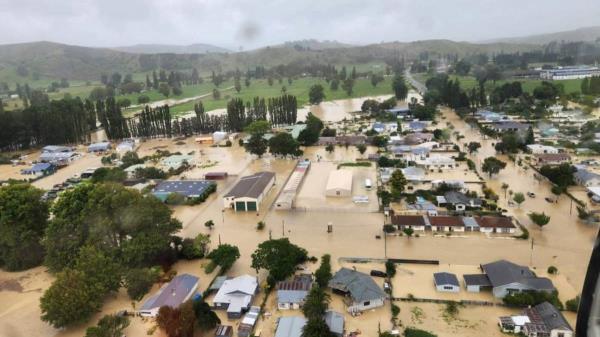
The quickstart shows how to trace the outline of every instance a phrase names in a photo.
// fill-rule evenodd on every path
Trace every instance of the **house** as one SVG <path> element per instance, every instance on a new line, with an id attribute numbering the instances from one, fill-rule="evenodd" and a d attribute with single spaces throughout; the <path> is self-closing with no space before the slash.
<path id="1" fill-rule="evenodd" d="M 488 277 L 484 274 L 464 274 L 463 277 L 467 291 L 470 292 L 480 292 L 486 290 L 492 290 L 492 286 L 490 281 Z"/>
<path id="2" fill-rule="evenodd" d="M 243 275 L 232 279 L 225 280 L 217 292 L 212 301 L 213 302 L 212 306 L 216 309 L 227 310 L 227 318 L 240 318 L 243 312 L 247 312 L 253 299 L 258 290 L 258 282 L 257 278 L 249 275 Z"/>
<path id="3" fill-rule="evenodd" d="M 465 231 L 470 232 L 476 232 L 480 231 L 480 227 L 479 224 L 474 217 L 462 217 L 463 224 L 465 228 Z"/>
<path id="4" fill-rule="evenodd" d="M 238 327 L 238 337 L 249 337 L 257 321 L 260 314 L 260 310 L 261 310 L 259 306 L 252 306 L 245 315 Z"/>
<path id="5" fill-rule="evenodd" d="M 148 299 L 138 311 L 141 316 L 148 317 L 156 317 L 161 306 L 169 306 L 173 308 L 177 308 L 184 302 L 191 298 L 196 292 L 199 282 L 198 278 L 189 274 L 182 274 L 174 277 L 169 283 L 164 285 L 158 292 L 158 293 Z"/>
<path id="6" fill-rule="evenodd" d="M 396 118 L 400 118 L 404 119 L 411 116 L 411 113 L 409 108 L 407 107 L 400 107 L 402 108 L 397 107 L 396 108 L 388 109 L 387 108 L 386 112 L 391 114 L 395 116 Z"/>
<path id="7" fill-rule="evenodd" d="M 432 231 L 443 232 L 464 232 L 465 230 L 464 224 L 461 217 L 455 216 L 437 216 L 433 217 L 429 217 L 428 220 Z"/>
<path id="8" fill-rule="evenodd" d="M 146 165 L 142 163 L 143 164 L 138 164 L 132 165 L 124 169 L 124 170 L 127 174 L 130 179 L 135 177 L 136 176 L 136 172 L 138 169 L 142 169 L 146 168 Z"/>
<path id="9" fill-rule="evenodd" d="M 438 211 L 437 206 L 429 201 L 423 199 L 417 196 L 417 200 L 413 203 L 407 205 L 407 209 L 415 211 L 419 213 L 420 214 L 422 214 L 430 216 L 436 216 L 438 215 Z"/>
<path id="10" fill-rule="evenodd" d="M 436 290 L 440 292 L 460 292 L 460 287 L 459 282 L 455 274 L 444 272 L 440 272 L 438 273 L 434 273 L 433 278 L 434 276 L 434 285 L 436 286 Z"/>
<path id="11" fill-rule="evenodd" d="M 449 191 L 444 194 L 443 198 L 437 198 L 438 206 L 443 205 L 449 205 L 453 207 L 457 211 L 465 211 L 466 209 L 481 208 L 482 204 L 482 200 L 478 198 L 473 198 L 468 196 L 461 192 L 455 191 Z"/>
<path id="12" fill-rule="evenodd" d="M 512 221 L 509 217 L 491 216 L 483 216 L 481 217 L 476 217 L 475 220 L 478 226 L 480 231 L 486 233 L 505 233 L 514 234 L 516 231 L 516 227 Z"/>
<path id="13" fill-rule="evenodd" d="M 425 231 L 426 227 L 429 223 L 427 218 L 421 215 L 398 215 L 392 214 L 391 219 L 391 223 L 396 226 L 397 226 L 399 230 L 411 229 L 415 231 Z"/>
<path id="14" fill-rule="evenodd" d="M 559 165 L 565 163 L 570 163 L 571 159 L 570 155 L 566 153 L 543 153 L 534 155 L 534 161 L 537 166 L 552 165 Z"/>
<path id="15" fill-rule="evenodd" d="M 88 146 L 88 152 L 95 153 L 100 153 L 108 151 L 111 149 L 111 145 L 110 142 L 100 142 L 96 143 L 93 143 Z"/>
<path id="16" fill-rule="evenodd" d="M 411 121 L 413 122 L 405 123 L 402 127 L 404 132 L 405 131 L 420 132 L 427 128 L 428 127 L 428 123 L 427 122 L 417 121 Z"/>
<path id="17" fill-rule="evenodd" d="M 345 322 L 344 317 L 341 313 L 336 312 L 332 310 L 327 310 L 324 317 L 326 323 L 329 328 L 330 332 L 334 334 L 337 337 L 342 337 L 344 333 L 345 326 Z"/>
<path id="18" fill-rule="evenodd" d="M 282 317 L 278 318 L 277 323 L 276 329 L 274 337 L 301 337 L 303 329 L 307 322 L 306 318 L 299 316 L 290 316 L 288 317 Z"/>
<path id="19" fill-rule="evenodd" d="M 248 176 L 242 177 L 230 191 L 223 198 L 225 208 L 230 208 L 236 211 L 259 211 L 261 202 L 275 182 L 275 173 L 264 171 Z"/>
<path id="20" fill-rule="evenodd" d="M 425 178 L 425 170 L 421 168 L 417 167 L 409 167 L 405 168 L 402 168 L 401 170 L 405 177 L 407 181 L 412 182 L 420 182 L 424 180 Z"/>
<path id="21" fill-rule="evenodd" d="M 170 194 L 175 193 L 181 195 L 187 199 L 196 198 L 212 190 L 216 190 L 216 185 L 213 181 L 199 180 L 180 180 L 168 181 L 166 180 L 161 182 L 153 189 L 152 194 L 162 201 L 166 201 L 166 200 Z"/>
<path id="22" fill-rule="evenodd" d="M 456 162 L 453 158 L 448 157 L 439 155 L 427 157 L 422 158 L 422 157 L 415 160 L 416 165 L 423 168 L 427 170 L 444 169 L 450 169 L 455 168 L 458 166 Z"/>
<path id="23" fill-rule="evenodd" d="M 353 174 L 351 170 L 343 169 L 334 170 L 329 173 L 329 175 L 325 190 L 325 196 L 342 197 L 347 197 L 351 195 L 352 189 L 352 182 Z"/>
<path id="24" fill-rule="evenodd" d="M 391 176 L 395 170 L 399 170 L 399 168 L 387 167 L 382 167 L 384 168 L 380 168 L 380 178 L 382 182 L 384 184 L 388 182 L 391 177 Z"/>
<path id="25" fill-rule="evenodd" d="M 407 145 L 416 145 L 431 141 L 433 139 L 433 135 L 434 134 L 430 133 L 414 132 L 416 133 L 409 134 L 405 136 L 402 140 L 402 144 Z"/>
<path id="26" fill-rule="evenodd" d="M 574 179 L 576 183 L 580 185 L 585 187 L 600 186 L 600 175 L 596 173 L 592 172 L 587 169 L 583 168 L 577 168 L 577 170 L 574 174 Z"/>
<path id="27" fill-rule="evenodd" d="M 306 297 L 312 286 L 312 279 L 311 275 L 297 275 L 291 280 L 278 282 L 276 286 L 277 292 L 277 301 L 279 310 L 300 309 L 304 303 Z"/>
<path id="28" fill-rule="evenodd" d="M 212 135 L 212 140 L 214 144 L 217 144 L 223 140 L 227 139 L 228 138 L 228 134 L 227 132 L 219 131 L 215 131 Z"/>
<path id="29" fill-rule="evenodd" d="M 555 154 L 559 153 L 559 151 L 556 147 L 539 144 L 528 144 L 530 145 L 526 145 L 527 151 L 533 154 Z"/>
<path id="30" fill-rule="evenodd" d="M 501 260 L 487 264 L 481 265 L 484 274 L 469 275 L 469 280 L 465 274 L 465 283 L 469 291 L 475 291 L 491 287 L 493 295 L 497 298 L 503 298 L 510 293 L 532 291 L 538 291 L 553 292 L 556 290 L 551 281 L 547 278 L 537 277 L 527 266 L 521 266 L 505 260 Z M 486 277 L 490 285 L 485 280 Z"/>
<path id="31" fill-rule="evenodd" d="M 298 139 L 298 138 L 300 134 L 307 126 L 306 124 L 295 124 L 293 125 L 284 127 L 284 128 L 286 131 L 287 132 L 291 134 L 291 135 L 294 139 Z"/>
<path id="32" fill-rule="evenodd" d="M 117 153 L 122 154 L 129 152 L 134 151 L 135 147 L 135 140 L 133 139 L 125 139 L 116 146 L 116 149 Z"/>
<path id="33" fill-rule="evenodd" d="M 233 327 L 228 325 L 217 325 L 215 332 L 215 337 L 232 337 L 233 335 Z"/>
<path id="34" fill-rule="evenodd" d="M 160 164 L 168 170 L 172 169 L 176 170 L 180 168 L 185 165 L 190 165 L 190 166 L 194 165 L 194 157 L 190 155 L 172 155 L 170 156 L 162 159 Z"/>
<path id="35" fill-rule="evenodd" d="M 540 337 L 544 336 L 557 337 L 572 337 L 574 334 L 573 330 L 561 312 L 553 305 L 548 302 L 544 302 L 526 309 L 519 315 L 500 317 L 498 322 L 500 327 L 503 332 L 508 333 L 520 334 L 529 337 Z"/>
<path id="36" fill-rule="evenodd" d="M 385 125 L 385 124 L 379 122 L 375 122 L 372 128 L 375 132 L 380 133 L 384 132 L 386 130 Z"/>
<path id="37" fill-rule="evenodd" d="M 504 114 L 491 111 L 487 110 L 480 110 L 475 113 L 476 116 L 480 116 L 478 117 L 485 122 L 498 122 L 504 119 L 506 119 L 506 117 Z"/>
<path id="38" fill-rule="evenodd" d="M 522 132 L 527 130 L 531 127 L 529 125 L 517 122 L 511 121 L 501 121 L 503 122 L 498 122 L 490 124 L 489 128 L 496 132 L 500 133 L 509 132 Z"/>
<path id="39" fill-rule="evenodd" d="M 77 153 L 69 151 L 67 152 L 59 151 L 61 152 L 42 152 L 39 158 L 39 162 L 50 163 L 56 166 L 63 166 L 67 165 L 72 161 L 79 157 Z"/>
<path id="40" fill-rule="evenodd" d="M 379 286 L 374 281 L 369 275 L 347 268 L 342 268 L 329 280 L 329 286 L 336 292 L 349 296 L 348 300 L 346 303 L 348 312 L 353 313 L 364 311 L 383 306 L 387 296 Z"/>
<path id="41" fill-rule="evenodd" d="M 47 145 L 42 148 L 42 153 L 52 153 L 69 152 L 73 152 L 73 148 L 65 146 L 53 145 Z"/>
<path id="42" fill-rule="evenodd" d="M 27 169 L 24 169 L 20 172 L 24 175 L 32 175 L 36 177 L 41 177 L 46 176 L 52 174 L 56 171 L 56 167 L 53 164 L 49 163 L 35 163 L 31 168 Z"/>

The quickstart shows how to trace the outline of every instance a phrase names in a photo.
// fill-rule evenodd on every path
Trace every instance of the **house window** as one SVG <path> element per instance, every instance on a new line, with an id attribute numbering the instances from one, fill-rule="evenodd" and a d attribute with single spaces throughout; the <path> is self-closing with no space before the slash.
<path id="1" fill-rule="evenodd" d="M 370 301 L 365 301 L 363 304 L 363 306 L 369 306 L 370 305 Z"/>
<path id="2" fill-rule="evenodd" d="M 451 290 L 454 288 L 451 286 L 444 286 L 443 289 L 446 290 Z"/>

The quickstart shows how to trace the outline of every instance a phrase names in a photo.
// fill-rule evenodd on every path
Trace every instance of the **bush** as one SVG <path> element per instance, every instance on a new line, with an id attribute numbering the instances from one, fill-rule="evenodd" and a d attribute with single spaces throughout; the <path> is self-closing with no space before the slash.
<path id="1" fill-rule="evenodd" d="M 165 201 L 166 204 L 171 205 L 181 205 L 186 202 L 185 197 L 182 195 L 178 193 L 170 193 L 167 197 Z"/>
<path id="2" fill-rule="evenodd" d="M 529 291 L 527 292 L 521 292 L 510 294 L 504 297 L 503 300 L 504 303 L 509 306 L 520 307 L 534 306 L 543 302 L 548 301 L 560 310 L 563 310 L 563 305 L 560 301 L 558 297 L 558 292 L 555 291 L 551 293 L 546 292 L 542 291 Z"/>
<path id="3" fill-rule="evenodd" d="M 566 309 L 569 311 L 574 312 L 578 312 L 579 303 L 580 301 L 580 297 L 578 296 L 574 298 L 566 301 Z"/>
<path id="4" fill-rule="evenodd" d="M 146 95 L 142 95 L 137 98 L 138 105 L 139 104 L 144 104 L 150 102 L 150 98 Z"/>
<path id="5" fill-rule="evenodd" d="M 400 309 L 397 305 L 393 304 L 391 306 L 391 310 L 393 318 L 395 318 L 399 315 L 400 311 Z"/>
<path id="6" fill-rule="evenodd" d="M 386 233 L 392 233 L 396 231 L 396 226 L 395 226 L 391 224 L 385 224 L 383 227 L 383 231 Z"/>
<path id="7" fill-rule="evenodd" d="M 187 260 L 191 260 L 200 258 L 204 257 L 204 253 L 201 248 L 202 247 L 197 246 L 194 239 L 190 238 L 186 238 L 182 241 L 181 245 L 181 249 L 180 254 L 181 257 Z"/>
<path id="8" fill-rule="evenodd" d="M 547 270 L 548 274 L 554 275 L 557 274 L 558 270 L 555 266 L 549 266 Z"/>
<path id="9" fill-rule="evenodd" d="M 437 337 L 437 335 L 431 333 L 426 331 L 414 328 L 408 327 L 407 327 L 404 332 L 404 336 L 407 337 Z"/>
<path id="10" fill-rule="evenodd" d="M 396 266 L 394 262 L 389 260 L 385 262 L 386 273 L 389 278 L 393 278 L 395 276 L 396 272 Z"/>
<path id="11" fill-rule="evenodd" d="M 263 230 L 265 227 L 265 223 L 263 221 L 259 221 L 257 224 L 257 230 Z"/>

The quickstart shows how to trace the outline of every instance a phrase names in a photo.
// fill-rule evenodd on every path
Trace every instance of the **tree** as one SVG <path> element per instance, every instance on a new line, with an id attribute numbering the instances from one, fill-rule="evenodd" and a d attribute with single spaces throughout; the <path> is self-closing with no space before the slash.
<path id="1" fill-rule="evenodd" d="M 481 144 L 478 142 L 469 142 L 467 146 L 470 154 L 471 154 L 478 151 L 479 148 L 481 148 Z"/>
<path id="2" fill-rule="evenodd" d="M 196 322 L 196 316 L 192 301 L 189 300 L 181 304 L 179 308 L 173 308 L 169 306 L 164 306 L 160 307 L 156 320 L 158 327 L 164 330 L 168 337 L 192 337 L 193 335 Z"/>
<path id="3" fill-rule="evenodd" d="M 564 303 L 566 304 L 566 309 L 569 311 L 577 313 L 578 311 L 580 300 L 580 296 L 576 296 L 575 298 L 568 300 Z"/>
<path id="4" fill-rule="evenodd" d="M 488 157 L 484 159 L 484 162 L 482 166 L 482 171 L 488 173 L 490 177 L 491 178 L 493 174 L 498 174 L 500 171 L 506 167 L 506 163 L 500 160 L 495 157 Z"/>
<path id="5" fill-rule="evenodd" d="M 372 140 L 372 145 L 383 148 L 387 147 L 388 139 L 386 136 L 376 135 L 378 136 L 374 136 Z"/>
<path id="6" fill-rule="evenodd" d="M 264 139 L 262 135 L 257 134 L 253 134 L 250 138 L 245 146 L 246 151 L 256 155 L 260 158 L 261 158 L 263 154 L 267 151 L 268 144 L 267 140 Z"/>
<path id="7" fill-rule="evenodd" d="M 125 169 L 130 166 L 143 163 L 145 161 L 141 159 L 140 159 L 137 153 L 133 151 L 129 151 L 127 152 L 121 156 L 121 161 L 122 163 L 120 167 L 123 169 Z"/>
<path id="8" fill-rule="evenodd" d="M 557 274 L 558 270 L 555 266 L 549 266 L 547 270 L 547 273 L 553 275 Z"/>
<path id="9" fill-rule="evenodd" d="M 404 336 L 407 337 L 437 337 L 437 335 L 430 333 L 430 332 L 411 327 L 407 327 L 404 332 Z"/>
<path id="10" fill-rule="evenodd" d="M 354 79 L 350 77 L 343 81 L 342 85 L 342 89 L 345 91 L 348 96 L 352 95 L 353 91 L 354 83 L 355 85 L 355 81 Z"/>
<path id="11" fill-rule="evenodd" d="M 53 283 L 44 293 L 40 300 L 40 306 L 42 314 L 42 320 L 49 323 L 56 328 L 62 328 L 75 323 L 79 323 L 87 321 L 91 316 L 99 310 L 102 302 L 102 296 L 96 288 L 87 281 L 87 277 L 83 272 L 71 269 L 67 269 L 58 274 L 56 279 Z"/>
<path id="12" fill-rule="evenodd" d="M 309 112 L 306 118 L 306 123 L 307 127 L 301 131 L 298 137 L 298 140 L 302 145 L 307 146 L 315 144 L 319 139 L 320 134 L 323 127 L 323 123 L 320 119 Z"/>
<path id="13" fill-rule="evenodd" d="M 15 183 L 0 187 L 0 267 L 13 271 L 27 269 L 38 265 L 44 260 L 44 250 L 41 241 L 48 224 L 49 211 L 47 203 L 41 200 L 43 191 L 28 184 Z"/>
<path id="14" fill-rule="evenodd" d="M 397 169 L 392 174 L 389 181 L 391 188 L 392 195 L 395 200 L 399 199 L 401 194 L 404 190 L 407 184 L 407 181 L 404 175 L 401 170 Z"/>
<path id="15" fill-rule="evenodd" d="M 263 230 L 265 228 L 265 224 L 264 221 L 259 221 L 257 224 L 256 228 L 258 229 L 256 230 Z"/>
<path id="16" fill-rule="evenodd" d="M 99 320 L 97 325 L 92 327 L 87 328 L 85 337 L 121 337 L 124 335 L 123 332 L 129 325 L 130 322 L 128 316 L 116 315 L 106 315 Z"/>
<path id="17" fill-rule="evenodd" d="M 408 87 L 406 84 L 404 77 L 400 74 L 396 74 L 393 79 L 392 84 L 392 88 L 394 92 L 396 99 L 400 100 L 404 100 L 407 98 L 408 94 Z"/>
<path id="18" fill-rule="evenodd" d="M 234 86 L 235 89 L 238 94 L 240 92 L 242 88 L 241 84 L 239 80 L 236 80 Z"/>
<path id="19" fill-rule="evenodd" d="M 324 90 L 323 86 L 319 84 L 315 84 L 310 87 L 309 92 L 309 103 L 315 105 L 317 105 L 322 102 L 325 98 Z"/>
<path id="20" fill-rule="evenodd" d="M 513 201 L 517 203 L 520 209 L 521 204 L 525 201 L 525 197 L 523 193 L 519 192 L 518 192 L 513 195 Z"/>
<path id="21" fill-rule="evenodd" d="M 119 167 L 114 167 L 110 168 L 102 167 L 95 170 L 91 177 L 91 181 L 94 183 L 107 182 L 123 182 L 127 178 L 127 174 L 124 170 Z"/>
<path id="22" fill-rule="evenodd" d="M 154 270 L 147 268 L 136 268 L 128 270 L 125 274 L 124 281 L 124 286 L 126 287 L 128 296 L 133 300 L 138 301 L 142 299 L 144 295 L 148 293 L 152 286 L 158 279 L 158 273 Z"/>
<path id="23" fill-rule="evenodd" d="M 196 322 L 201 331 L 206 331 L 211 330 L 215 328 L 221 321 L 215 312 L 211 308 L 204 300 L 197 300 L 193 302 L 193 307 L 196 319 Z"/>
<path id="24" fill-rule="evenodd" d="M 332 153 L 335 149 L 335 148 L 332 144 L 328 144 L 325 148 L 325 149 L 328 153 Z"/>
<path id="25" fill-rule="evenodd" d="M 378 74 L 372 74 L 370 78 L 371 83 L 373 87 L 376 87 L 380 82 L 384 81 L 384 79 L 382 75 Z"/>
<path id="26" fill-rule="evenodd" d="M 263 135 L 271 130 L 271 126 L 269 122 L 265 120 L 258 120 L 251 123 L 244 128 L 244 132 L 245 132 L 251 135 L 258 135 L 263 136 Z"/>
<path id="27" fill-rule="evenodd" d="M 387 276 L 391 278 L 392 278 L 395 276 L 396 272 L 396 267 L 394 262 L 390 260 L 387 260 L 385 264 L 386 272 Z"/>
<path id="28" fill-rule="evenodd" d="M 293 274 L 297 265 L 306 261 L 308 256 L 306 250 L 293 244 L 286 238 L 274 239 L 262 242 L 252 254 L 252 267 L 258 272 L 259 269 L 266 269 L 269 273 L 268 280 L 269 284 L 274 285 L 277 281 L 281 281 Z"/>
<path id="29" fill-rule="evenodd" d="M 160 83 L 158 90 L 159 92 L 160 93 L 166 97 L 168 97 L 170 94 L 171 89 L 167 83 Z"/>
<path id="30" fill-rule="evenodd" d="M 330 299 L 329 295 L 323 290 L 325 289 L 315 284 L 311 289 L 306 297 L 304 305 L 302 307 L 302 311 L 306 318 L 310 320 L 315 320 L 322 319 L 328 307 Z"/>
<path id="31" fill-rule="evenodd" d="M 74 268 L 78 271 L 83 272 L 86 276 L 87 283 L 101 293 L 104 294 L 119 290 L 121 283 L 121 267 L 118 263 L 113 261 L 113 258 L 105 254 L 104 252 L 93 246 L 88 245 L 81 248 L 75 263 Z"/>
<path id="32" fill-rule="evenodd" d="M 328 283 L 332 276 L 331 266 L 330 262 L 331 258 L 330 254 L 326 254 L 321 257 L 321 263 L 319 267 L 315 272 L 315 281 L 321 288 L 325 289 L 328 285 Z"/>
<path id="33" fill-rule="evenodd" d="M 213 220 L 209 220 L 205 222 L 204 226 L 212 230 L 212 229 L 214 226 L 215 225 Z"/>
<path id="34" fill-rule="evenodd" d="M 330 330 L 324 319 L 320 318 L 321 319 L 309 319 L 306 323 L 302 329 L 302 337 L 333 337 L 335 336 Z"/>
<path id="35" fill-rule="evenodd" d="M 551 218 L 543 213 L 542 213 L 533 212 L 528 214 L 529 217 L 532 222 L 537 225 L 541 228 L 549 223 L 550 219 Z"/>
<path id="36" fill-rule="evenodd" d="M 220 266 L 222 272 L 228 271 L 231 267 L 240 256 L 240 253 L 238 247 L 227 244 L 221 244 L 214 250 L 209 253 L 207 257 L 214 263 Z"/>
<path id="37" fill-rule="evenodd" d="M 502 183 L 501 187 L 505 194 L 505 200 L 506 198 L 506 194 L 509 187 L 510 186 L 506 183 Z"/>
<path id="38" fill-rule="evenodd" d="M 272 154 L 284 156 L 291 155 L 296 157 L 301 155 L 300 144 L 293 138 L 291 134 L 287 133 L 278 133 L 268 141 L 269 145 L 269 150 Z"/>
<path id="39" fill-rule="evenodd" d="M 213 91 L 212 95 L 214 100 L 219 100 L 221 98 L 221 94 L 219 90 L 216 88 L 214 88 Z"/>
<path id="40" fill-rule="evenodd" d="M 403 228 L 403 233 L 408 237 L 410 238 L 414 233 L 414 230 L 412 228 L 408 228 L 408 227 L 404 229 Z"/>
<path id="41" fill-rule="evenodd" d="M 365 145 L 363 144 L 358 144 L 356 147 L 360 154 L 363 155 L 367 149 Z"/>

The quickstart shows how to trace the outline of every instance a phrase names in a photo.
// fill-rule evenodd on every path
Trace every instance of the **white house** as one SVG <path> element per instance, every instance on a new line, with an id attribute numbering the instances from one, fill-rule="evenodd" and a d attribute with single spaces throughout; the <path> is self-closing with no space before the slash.
<path id="1" fill-rule="evenodd" d="M 539 144 L 530 144 L 526 146 L 528 151 L 529 152 L 533 154 L 555 154 L 560 153 L 558 149 L 552 146 L 550 146 Z"/>
<path id="2" fill-rule="evenodd" d="M 458 279 L 455 274 L 444 272 L 440 272 L 438 273 L 434 273 L 434 285 L 436 286 L 436 290 L 440 292 L 460 292 L 460 287 Z"/>
<path id="3" fill-rule="evenodd" d="M 243 275 L 232 279 L 225 280 L 212 301 L 212 306 L 217 309 L 227 310 L 227 314 L 228 318 L 240 318 L 243 312 L 245 312 L 249 309 L 253 299 L 258 290 L 258 282 L 257 278 L 249 275 Z"/>
<path id="4" fill-rule="evenodd" d="M 449 157 L 437 155 L 434 156 L 417 158 L 415 162 L 417 166 L 422 167 L 428 170 L 441 169 L 449 169 L 456 168 L 457 164 L 455 160 Z"/>

